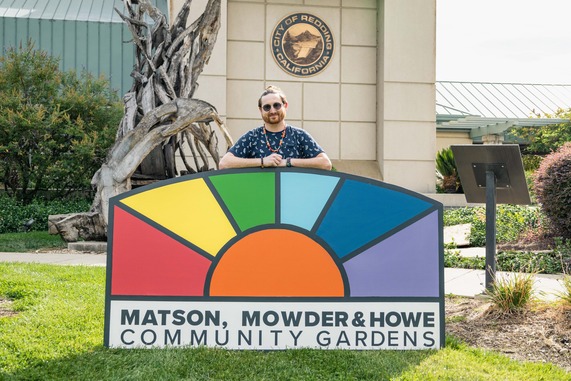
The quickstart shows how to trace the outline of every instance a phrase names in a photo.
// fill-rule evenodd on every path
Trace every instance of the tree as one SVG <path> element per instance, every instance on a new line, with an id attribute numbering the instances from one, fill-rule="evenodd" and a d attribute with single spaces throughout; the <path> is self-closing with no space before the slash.
<path id="1" fill-rule="evenodd" d="M 50 56 L 44 51 L 35 50 L 29 41 L 25 47 L 11 48 L 0 59 L 0 177 L 8 194 L 17 198 L 25 204 L 30 203 L 41 191 L 50 190 L 52 196 L 61 198 L 72 191 L 90 189 L 90 175 L 102 164 L 106 152 L 113 142 L 116 125 L 121 117 L 121 106 L 116 94 L 110 91 L 107 81 L 102 78 L 96 79 L 86 73 L 62 72 L 58 68 L 59 60 Z"/>
<path id="2" fill-rule="evenodd" d="M 91 180 L 97 190 L 90 212 L 54 218 L 50 221 L 66 241 L 81 239 L 105 239 L 108 220 L 109 198 L 131 189 L 131 177 L 151 152 L 158 150 L 164 155 L 165 173 L 170 177 L 177 175 L 174 159 L 174 150 L 180 150 L 187 172 L 208 170 L 210 157 L 217 168 L 219 159 L 217 137 L 211 126 L 212 121 L 219 127 L 229 148 L 232 141 L 214 107 L 206 102 L 192 98 L 198 84 L 197 79 L 211 55 L 220 25 L 220 0 L 209 0 L 202 15 L 188 27 L 187 23 L 191 1 L 187 0 L 171 26 L 167 24 L 166 17 L 146 0 L 139 0 L 138 4 L 123 0 L 127 10 L 126 15 L 119 13 L 131 31 L 136 49 L 136 61 L 132 76 L 134 80 L 131 91 L 124 96 L 124 115 L 119 127 L 116 140 L 105 161 Z M 182 147 L 183 139 L 189 144 L 197 169 L 189 165 Z"/>
<path id="3" fill-rule="evenodd" d="M 529 143 L 526 148 L 527 152 L 535 154 L 544 155 L 556 150 L 566 142 L 571 141 L 571 109 L 564 110 L 559 108 L 554 115 L 546 115 L 545 117 L 551 117 L 565 119 L 569 119 L 569 122 L 541 127 L 526 127 L 516 128 L 512 130 L 512 134 Z"/>

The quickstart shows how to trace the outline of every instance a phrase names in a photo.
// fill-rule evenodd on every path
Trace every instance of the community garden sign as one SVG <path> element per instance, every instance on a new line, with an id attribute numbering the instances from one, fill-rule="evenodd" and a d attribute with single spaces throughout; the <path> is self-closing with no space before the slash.
<path id="1" fill-rule="evenodd" d="M 337 172 L 292 168 L 278 169 L 249 169 L 212 171 L 163 181 L 116 196 L 110 200 L 105 327 L 105 346 L 126 348 L 180 346 L 203 346 L 233 349 L 279 349 L 298 348 L 349 349 L 434 349 L 444 346 L 444 314 L 442 205 L 419 194 L 378 181 Z"/>

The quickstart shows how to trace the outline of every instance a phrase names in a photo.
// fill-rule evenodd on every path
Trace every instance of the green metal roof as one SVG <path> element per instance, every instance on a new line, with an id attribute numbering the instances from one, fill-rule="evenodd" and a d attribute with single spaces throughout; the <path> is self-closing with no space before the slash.
<path id="1" fill-rule="evenodd" d="M 0 0 L 0 17 L 29 18 L 35 19 L 56 20 L 82 21 L 122 23 L 123 22 L 114 10 L 116 6 L 122 13 L 125 9 L 123 2 L 119 0 L 17 0 Z"/>
<path id="2" fill-rule="evenodd" d="M 118 15 L 113 8 L 117 8 L 121 13 L 125 14 L 125 7 L 123 1 L 119 0 L 0 0 L 0 17 L 26 18 L 52 20 L 84 21 L 112 23 L 122 23 L 123 21 Z M 157 7 L 168 17 L 168 4 L 167 0 L 150 0 Z"/>
<path id="3" fill-rule="evenodd" d="M 526 118 L 532 116 L 554 114 L 559 108 L 566 109 L 571 107 L 571 85 L 543 84 L 501 83 L 438 81 L 436 84 L 437 114 L 451 115 L 459 114 L 479 115 L 484 117 L 507 118 Z"/>
<path id="4" fill-rule="evenodd" d="M 436 86 L 436 119 L 438 131 L 467 131 L 474 140 L 486 135 L 495 134 L 501 134 L 513 127 L 537 127 L 568 122 L 568 119 L 549 118 L 545 117 L 553 115 L 560 109 L 571 109 L 571 85 L 534 84 L 437 81 Z"/>
<path id="5" fill-rule="evenodd" d="M 130 76 L 135 60 L 131 33 L 114 8 L 125 14 L 125 6 L 121 0 L 0 0 L 0 52 L 4 52 L 7 48 L 15 47 L 31 38 L 36 49 L 41 49 L 60 59 L 60 69 L 66 71 L 72 69 L 77 71 L 86 70 L 96 76 L 103 75 L 110 80 L 111 87 L 118 90 L 120 97 L 129 90 L 133 81 Z M 168 17 L 168 0 L 150 0 L 156 6 Z"/>

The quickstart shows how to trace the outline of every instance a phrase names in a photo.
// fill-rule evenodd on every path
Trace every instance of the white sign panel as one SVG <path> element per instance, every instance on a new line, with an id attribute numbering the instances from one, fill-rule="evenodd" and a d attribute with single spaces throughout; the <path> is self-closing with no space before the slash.
<path id="1" fill-rule="evenodd" d="M 440 303 L 414 302 L 336 302 L 332 303 L 324 302 L 219 302 L 153 301 L 112 301 L 110 315 L 110 346 L 123 348 L 185 346 L 194 347 L 203 346 L 233 349 L 255 349 L 266 350 L 298 348 L 345 349 L 359 350 L 382 349 L 440 349 Z"/>

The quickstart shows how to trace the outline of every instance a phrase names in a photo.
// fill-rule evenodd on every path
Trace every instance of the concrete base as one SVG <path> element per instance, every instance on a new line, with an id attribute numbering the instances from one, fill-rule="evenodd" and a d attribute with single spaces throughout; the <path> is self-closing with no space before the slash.
<path id="1" fill-rule="evenodd" d="M 450 194 L 446 193 L 428 193 L 423 195 L 443 204 L 444 208 L 445 207 L 457 208 L 471 206 L 469 207 L 478 206 L 485 206 L 485 204 L 471 203 L 466 202 L 465 194 L 458 194 L 454 193 Z"/>
<path id="2" fill-rule="evenodd" d="M 370 178 L 378 180 L 382 180 L 382 176 L 381 174 L 379 165 L 377 161 L 357 160 L 331 160 L 334 167 L 337 171 Z"/>
<path id="3" fill-rule="evenodd" d="M 68 243 L 68 249 L 77 251 L 97 253 L 105 253 L 107 250 L 107 242 L 97 241 L 82 241 L 78 242 L 72 242 Z"/>

